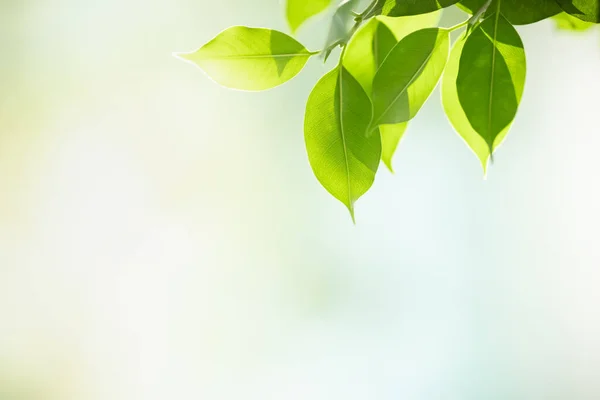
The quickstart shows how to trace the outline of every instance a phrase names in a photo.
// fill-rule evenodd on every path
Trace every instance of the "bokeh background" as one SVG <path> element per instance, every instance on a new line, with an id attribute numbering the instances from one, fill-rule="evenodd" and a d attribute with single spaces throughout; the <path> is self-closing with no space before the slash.
<path id="1" fill-rule="evenodd" d="M 299 77 L 275 90 L 257 94 L 223 90 L 194 68 L 172 57 L 172 51 L 192 51 L 228 26 L 241 24 L 286 29 L 281 1 L 273 0 L 1 0 L 0 5 L 0 400 L 14 400 L 297 399 L 592 400 L 600 398 L 600 306 L 599 183 L 600 30 L 577 34 L 557 31 L 551 21 L 520 28 L 528 56 L 528 79 L 517 122 L 484 181 L 477 160 L 445 120 L 437 91 L 411 126 L 395 160 L 395 176 L 382 169 L 372 190 L 357 205 L 357 226 L 353 226 L 345 208 L 322 189 L 312 175 L 304 149 L 302 128 L 304 104 L 312 86 L 328 67 L 313 59 Z M 313 49 L 320 48 L 325 31 L 317 19 L 300 31 L 300 38 Z"/>

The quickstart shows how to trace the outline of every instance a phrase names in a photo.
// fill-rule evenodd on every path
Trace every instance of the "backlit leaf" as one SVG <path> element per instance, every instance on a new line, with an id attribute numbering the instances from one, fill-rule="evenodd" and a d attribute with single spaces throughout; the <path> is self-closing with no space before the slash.
<path id="1" fill-rule="evenodd" d="M 583 21 L 582 20 L 564 12 L 553 17 L 557 28 L 561 30 L 566 30 L 582 32 L 587 30 L 594 26 L 594 23 Z"/>
<path id="2" fill-rule="evenodd" d="M 332 2 L 332 0 L 287 0 L 286 9 L 286 16 L 292 32 L 296 32 L 299 27 L 307 20 L 316 15 L 324 11 Z"/>
<path id="3" fill-rule="evenodd" d="M 304 46 L 290 36 L 278 31 L 261 28 L 253 28 L 237 26 L 223 31 L 212 40 L 196 51 L 191 53 L 177 54 L 180 58 L 192 62 L 202 69 L 215 81 L 223 86 L 234 89 L 254 91 L 266 90 L 280 85 L 289 80 L 299 73 L 313 53 L 309 52 Z"/>
<path id="4" fill-rule="evenodd" d="M 596 23 L 600 23 L 600 0 L 556 0 L 563 10 L 569 14 L 574 16 L 584 21 Z"/>
<path id="5" fill-rule="evenodd" d="M 379 0 L 376 5 L 366 16 L 383 15 L 393 17 L 409 16 L 428 13 L 444 8 L 448 7 L 458 2 L 460 0 Z"/>
<path id="6" fill-rule="evenodd" d="M 373 184 L 381 156 L 381 141 L 379 135 L 366 135 L 371 116 L 371 103 L 365 91 L 345 68 L 338 67 L 327 74 L 319 81 L 309 96 L 305 116 L 305 140 L 309 160 L 316 177 L 329 193 L 346 205 L 354 220 L 354 204 Z"/>
<path id="7" fill-rule="evenodd" d="M 454 128 L 476 155 L 481 162 L 485 175 L 490 154 L 489 147 L 483 138 L 473 129 L 460 104 L 456 87 L 456 81 L 458 74 L 461 54 L 465 43 L 464 33 L 455 43 L 450 55 L 448 63 L 445 69 L 441 87 L 442 99 L 444 110 L 449 120 Z"/>
<path id="8" fill-rule="evenodd" d="M 515 118 L 522 95 L 525 81 L 526 69 L 526 61 L 522 41 L 513 26 L 500 14 L 494 13 L 481 23 L 467 38 L 462 50 L 458 74 L 456 81 L 456 87 L 460 104 L 472 128 L 483 138 L 491 153 L 502 139 L 505 130 Z"/>
<path id="9" fill-rule="evenodd" d="M 562 11 L 555 0 L 493 0 L 488 10 L 492 11 L 497 9 L 497 1 L 501 1 L 501 12 L 509 22 L 516 25 L 529 24 L 548 18 Z M 461 8 L 472 14 L 478 11 L 488 0 L 462 0 L 460 3 Z"/>
<path id="10" fill-rule="evenodd" d="M 390 125 L 383 125 L 379 127 L 382 145 L 382 160 L 388 169 L 393 173 L 393 157 L 401 140 L 403 137 L 405 132 L 408 127 L 408 122 Z"/>
<path id="11" fill-rule="evenodd" d="M 408 121 L 414 117 L 423 105 L 437 84 L 445 66 L 449 50 L 449 32 L 444 29 L 430 28 L 417 31 L 405 37 L 394 47 L 377 72 L 374 79 L 372 96 L 374 108 L 373 128 L 380 125 L 401 123 Z"/>
<path id="12" fill-rule="evenodd" d="M 372 83 L 377 70 L 391 50 L 398 42 L 409 34 L 417 30 L 434 26 L 439 21 L 440 11 L 411 17 L 402 17 L 394 18 L 379 16 L 370 20 L 356 33 L 348 45 L 344 59 L 344 66 L 359 82 L 369 95 L 372 90 Z M 392 159 L 397 147 L 407 128 L 407 122 L 393 125 L 382 125 L 380 129 L 382 144 L 382 160 L 388 168 L 392 171 Z"/>

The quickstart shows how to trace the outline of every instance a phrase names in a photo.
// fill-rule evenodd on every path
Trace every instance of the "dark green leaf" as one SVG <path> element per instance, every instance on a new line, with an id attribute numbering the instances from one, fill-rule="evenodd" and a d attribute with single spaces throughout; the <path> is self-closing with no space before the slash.
<path id="1" fill-rule="evenodd" d="M 479 159 L 484 170 L 484 174 L 486 173 L 488 161 L 490 154 L 489 147 L 485 141 L 472 127 L 460 104 L 458 96 L 456 84 L 460 63 L 460 59 L 465 42 L 464 33 L 455 43 L 450 55 L 449 60 L 444 72 L 444 76 L 442 82 L 442 101 L 445 113 L 456 131 L 473 151 Z"/>
<path id="2" fill-rule="evenodd" d="M 307 20 L 316 15 L 324 11 L 332 2 L 332 0 L 287 0 L 286 12 L 286 16 L 292 32 L 296 32 L 299 27 Z"/>
<path id="3" fill-rule="evenodd" d="M 600 23 L 600 0 L 557 0 L 557 1 L 564 11 L 584 21 L 596 23 Z"/>
<path id="4" fill-rule="evenodd" d="M 399 123 L 408 121 L 413 118 L 420 109 L 436 86 L 446 64 L 449 48 L 449 31 L 444 29 L 431 28 L 417 31 L 402 39 L 392 50 L 378 70 L 374 79 L 372 96 L 374 108 L 374 115 L 372 128 L 382 125 Z"/>
<path id="5" fill-rule="evenodd" d="M 501 12 L 509 22 L 516 25 L 529 24 L 545 19 L 557 14 L 561 11 L 555 0 L 494 0 L 489 8 L 490 11 L 497 9 L 497 1 L 501 1 Z M 459 5 L 468 12 L 472 14 L 476 12 L 485 4 L 487 0 L 462 0 Z"/>
<path id="6" fill-rule="evenodd" d="M 329 193 L 346 205 L 354 220 L 354 204 L 373 184 L 381 156 L 381 141 L 379 135 L 366 136 L 367 129 L 372 116 L 370 100 L 362 87 L 344 67 L 338 67 L 324 76 L 316 85 L 308 99 L 305 117 L 305 139 L 309 160 L 316 177 Z"/>
<path id="7" fill-rule="evenodd" d="M 304 46 L 291 37 L 281 32 L 267 29 L 243 27 L 239 26 L 230 28 L 222 32 L 198 50 L 191 53 L 177 54 L 178 57 L 195 64 L 202 69 L 214 80 L 225 87 L 242 90 L 257 91 L 273 88 L 289 80 L 299 73 L 313 53 L 309 52 Z"/>
<path id="8" fill-rule="evenodd" d="M 383 15 L 392 17 L 409 16 L 428 13 L 444 8 L 448 7 L 458 2 L 460 0 L 379 0 L 377 4 L 367 15 L 367 17 L 375 15 Z"/>
<path id="9" fill-rule="evenodd" d="M 456 84 L 458 96 L 461 105 L 472 127 L 485 141 L 492 153 L 498 142 L 498 138 L 513 121 L 521 99 L 525 80 L 526 68 L 525 55 L 522 42 L 518 34 L 511 24 L 500 14 L 494 13 L 481 23 L 467 38 L 461 55 L 459 68 Z"/>

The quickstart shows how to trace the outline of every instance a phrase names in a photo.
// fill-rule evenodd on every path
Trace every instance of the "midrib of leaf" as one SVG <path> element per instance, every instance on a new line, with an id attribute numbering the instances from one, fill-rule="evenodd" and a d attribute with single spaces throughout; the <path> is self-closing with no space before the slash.
<path id="1" fill-rule="evenodd" d="M 247 59 L 251 59 L 258 58 L 256 59 L 267 58 L 283 58 L 306 57 L 310 57 L 316 53 L 312 53 L 308 52 L 306 53 L 301 53 L 279 54 L 264 54 L 242 55 L 235 55 L 211 56 L 203 57 L 200 59 L 213 60 L 226 60 Z"/>
<path id="2" fill-rule="evenodd" d="M 440 45 L 439 41 L 418 69 L 413 75 L 409 81 L 402 90 L 398 94 L 377 120 L 373 125 L 373 128 L 377 126 L 379 122 L 395 104 L 403 93 L 411 86 L 421 73 L 429 61 Z M 386 60 L 392 52 L 386 57 Z"/>
<path id="3" fill-rule="evenodd" d="M 343 77 L 342 79 L 343 71 L 343 67 L 340 61 L 339 68 L 338 78 L 339 94 L 339 119 L 341 136 L 342 140 L 342 144 L 344 152 L 345 164 L 347 177 L 348 197 L 348 205 L 352 220 L 355 222 L 354 207 L 352 199 L 350 176 L 350 171 L 347 148 L 344 126 L 343 107 L 342 103 L 343 101 Z"/>
<path id="4" fill-rule="evenodd" d="M 499 22 L 500 12 L 500 6 L 501 0 L 498 0 L 497 10 L 496 11 L 494 31 L 494 35 L 492 43 L 493 47 L 492 56 L 491 75 L 490 84 L 490 91 L 488 109 L 488 133 L 491 137 L 492 121 L 493 98 L 495 75 L 496 58 L 497 46 L 497 34 Z M 490 149 L 490 156 L 493 152 L 493 140 L 492 143 L 487 143 Z"/>

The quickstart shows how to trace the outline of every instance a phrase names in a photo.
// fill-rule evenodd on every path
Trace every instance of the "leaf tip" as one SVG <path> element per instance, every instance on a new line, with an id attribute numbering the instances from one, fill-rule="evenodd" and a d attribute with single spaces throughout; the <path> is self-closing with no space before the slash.
<path id="1" fill-rule="evenodd" d="M 191 57 L 193 54 L 194 53 L 175 52 L 174 53 L 173 51 L 172 56 L 180 60 L 185 62 L 189 62 L 191 61 Z"/>
<path id="2" fill-rule="evenodd" d="M 385 160 L 384 163 L 391 174 L 395 174 L 395 172 L 392 165 L 391 161 Z"/>
<path id="3" fill-rule="evenodd" d="M 356 227 L 356 222 L 354 206 L 355 205 L 351 204 L 347 206 L 353 223 Z"/>

